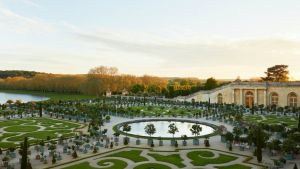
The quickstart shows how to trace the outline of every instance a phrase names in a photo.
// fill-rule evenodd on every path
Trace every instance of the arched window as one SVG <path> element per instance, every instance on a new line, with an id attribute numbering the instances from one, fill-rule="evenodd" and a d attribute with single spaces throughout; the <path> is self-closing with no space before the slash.
<path id="1" fill-rule="evenodd" d="M 218 104 L 222 104 L 223 102 L 223 98 L 221 93 L 219 94 L 218 95 Z"/>
<path id="2" fill-rule="evenodd" d="M 290 107 L 297 107 L 297 101 L 298 103 L 297 95 L 295 93 L 291 93 L 290 95 L 289 93 L 289 103 Z"/>
<path id="3" fill-rule="evenodd" d="M 250 106 L 248 107 L 252 108 L 253 97 L 253 93 L 249 91 L 248 91 L 245 96 L 245 100 L 246 106 Z"/>
<path id="4" fill-rule="evenodd" d="M 278 106 L 278 94 L 276 93 L 272 93 L 271 96 L 271 105 L 275 105 Z"/>

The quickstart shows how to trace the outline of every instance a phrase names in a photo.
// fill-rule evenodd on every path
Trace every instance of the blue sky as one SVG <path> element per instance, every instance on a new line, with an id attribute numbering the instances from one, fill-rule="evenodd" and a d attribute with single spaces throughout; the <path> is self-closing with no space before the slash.
<path id="1" fill-rule="evenodd" d="M 0 56 L 1 70 L 31 70 L 52 73 L 75 74 L 85 74 L 91 68 L 101 65 L 119 67 L 119 72 L 138 75 L 148 74 L 166 77 L 171 76 L 207 78 L 211 77 L 222 78 L 235 78 L 239 76 L 246 78 L 262 76 L 267 67 L 277 64 L 289 64 L 290 76 L 299 79 L 300 75 L 300 68 L 298 64 L 300 56 L 300 1 L 258 0 L 247 1 L 235 0 L 190 0 L 186 1 L 172 0 L 154 0 L 150 1 L 132 0 L 113 0 L 109 1 L 95 0 L 80 1 L 76 0 L 53 0 L 49 1 L 33 0 L 0 0 Z"/>

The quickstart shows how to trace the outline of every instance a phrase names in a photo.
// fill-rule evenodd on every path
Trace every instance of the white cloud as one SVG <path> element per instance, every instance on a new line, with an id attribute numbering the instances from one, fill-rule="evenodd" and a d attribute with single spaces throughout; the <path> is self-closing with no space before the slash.
<path id="1" fill-rule="evenodd" d="M 264 67 L 276 64 L 284 64 L 293 65 L 295 60 L 299 59 L 300 55 L 298 52 L 294 52 L 300 50 L 300 42 L 282 37 L 274 37 L 258 39 L 239 39 L 217 38 L 219 37 L 201 39 L 189 41 L 188 39 L 184 40 L 173 40 L 163 39 L 156 37 L 153 38 L 149 35 L 145 36 L 141 34 L 131 34 L 129 38 L 127 33 L 124 37 L 124 32 L 110 33 L 103 31 L 101 32 L 93 33 L 81 32 L 72 34 L 76 39 L 82 42 L 88 43 L 98 49 L 103 48 L 108 48 L 116 52 L 125 54 L 136 55 L 143 57 L 153 58 L 163 60 L 159 63 L 162 68 L 182 67 L 180 68 L 205 67 L 225 67 L 230 68 L 236 65 L 241 66 Z"/>
<path id="2" fill-rule="evenodd" d="M 37 8 L 41 7 L 39 5 L 33 2 L 26 0 L 17 0 L 25 4 L 37 7 Z"/>
<path id="3" fill-rule="evenodd" d="M 39 33 L 50 32 L 54 32 L 54 28 L 48 23 L 40 19 L 35 19 L 22 16 L 15 13 L 11 11 L 0 6 L 0 29 L 6 30 L 9 31 L 21 33 L 30 32 Z"/>
<path id="4" fill-rule="evenodd" d="M 72 24 L 69 23 L 65 21 L 60 21 L 61 24 L 66 27 L 74 30 L 78 30 L 78 28 Z"/>

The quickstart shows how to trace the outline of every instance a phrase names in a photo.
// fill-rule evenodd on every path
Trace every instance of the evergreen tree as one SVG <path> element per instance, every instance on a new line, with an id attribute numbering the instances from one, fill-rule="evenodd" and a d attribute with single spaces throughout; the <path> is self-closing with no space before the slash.
<path id="1" fill-rule="evenodd" d="M 42 106 L 40 101 L 39 105 L 39 109 L 40 117 L 42 117 Z"/>
<path id="2" fill-rule="evenodd" d="M 293 169 L 298 169 L 296 162 Z"/>
<path id="3" fill-rule="evenodd" d="M 152 139 L 151 147 L 154 147 L 154 143 Z M 176 147 L 176 142 L 175 145 Z"/>
<path id="4" fill-rule="evenodd" d="M 21 167 L 21 169 L 27 169 L 27 137 L 25 137 L 24 140 L 22 156 Z"/>
<path id="5" fill-rule="evenodd" d="M 128 145 L 128 141 L 126 136 L 125 138 L 124 145 Z"/>
<path id="6" fill-rule="evenodd" d="M 261 132 L 261 128 L 259 125 L 257 136 L 257 161 L 260 162 L 262 161 L 262 149 L 261 151 L 262 145 Z"/>
<path id="7" fill-rule="evenodd" d="M 177 139 L 174 146 L 177 148 L 178 146 Z M 153 141 L 152 140 L 152 142 L 153 142 Z"/>
<path id="8" fill-rule="evenodd" d="M 209 97 L 208 108 L 208 112 L 210 112 L 210 99 Z"/>
<path id="9" fill-rule="evenodd" d="M 73 157 L 73 158 L 77 158 L 78 157 L 77 154 L 76 150 L 74 150 Z"/>
<path id="10" fill-rule="evenodd" d="M 300 131 L 300 114 L 299 117 L 298 124 L 298 128 Z"/>
<path id="11" fill-rule="evenodd" d="M 232 151 L 232 144 L 230 144 L 229 149 L 229 151 Z"/>
<path id="12" fill-rule="evenodd" d="M 56 163 L 56 159 L 55 155 L 53 155 L 52 162 L 54 165 Z"/>
<path id="13" fill-rule="evenodd" d="M 254 102 L 252 102 L 252 107 L 251 112 L 252 110 L 252 115 L 254 115 Z"/>

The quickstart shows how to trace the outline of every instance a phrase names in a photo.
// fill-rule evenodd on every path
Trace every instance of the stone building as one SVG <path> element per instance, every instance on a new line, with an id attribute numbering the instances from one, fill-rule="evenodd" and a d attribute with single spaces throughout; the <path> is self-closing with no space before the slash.
<path id="1" fill-rule="evenodd" d="M 111 97 L 111 92 L 109 88 L 108 88 L 106 92 L 106 97 Z"/>
<path id="2" fill-rule="evenodd" d="M 124 88 L 122 92 L 122 94 L 124 97 L 127 93 L 126 88 Z"/>
<path id="3" fill-rule="evenodd" d="M 189 102 L 198 101 L 209 101 L 209 97 L 211 103 L 233 103 L 246 106 L 252 107 L 252 101 L 256 105 L 260 105 L 262 104 L 271 106 L 271 105 L 275 104 L 280 107 L 288 106 L 293 107 L 299 107 L 300 105 L 299 101 L 300 87 L 300 82 L 232 82 L 232 83 L 210 90 L 203 90 L 187 96 L 179 96 L 173 99 L 181 101 L 191 101 Z"/>

